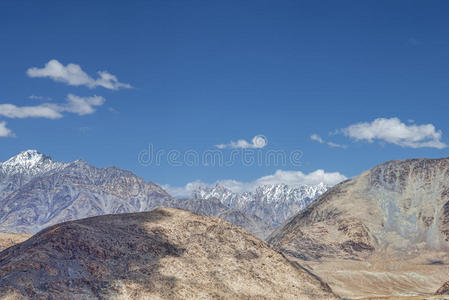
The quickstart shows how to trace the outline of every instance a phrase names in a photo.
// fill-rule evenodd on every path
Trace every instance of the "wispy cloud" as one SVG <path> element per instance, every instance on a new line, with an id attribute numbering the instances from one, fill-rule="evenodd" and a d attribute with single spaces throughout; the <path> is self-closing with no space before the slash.
<path id="1" fill-rule="evenodd" d="M 347 148 L 347 146 L 345 145 L 335 143 L 330 141 L 326 141 L 318 135 L 316 134 L 312 134 L 310 137 L 310 139 L 318 142 L 322 144 L 326 144 L 331 147 L 336 148 Z"/>
<path id="2" fill-rule="evenodd" d="M 65 113 L 72 113 L 81 116 L 91 114 L 95 112 L 96 108 L 104 104 L 106 100 L 102 96 L 82 97 L 71 94 L 68 94 L 65 103 L 60 104 L 54 103 L 43 103 L 39 105 L 31 106 L 17 106 L 13 104 L 0 104 L 0 116 L 8 118 L 17 118 L 21 119 L 28 118 L 35 118 L 58 119 L 63 118 Z M 6 122 L 0 122 L 0 137 L 14 136 L 10 129 L 6 128 Z"/>
<path id="3" fill-rule="evenodd" d="M 311 185 L 322 183 L 332 186 L 347 179 L 344 175 L 338 172 L 329 172 L 319 169 L 307 174 L 300 171 L 294 171 L 278 170 L 273 174 L 261 177 L 251 182 L 243 182 L 235 180 L 225 180 L 217 181 L 214 183 L 205 183 L 199 180 L 187 183 L 185 186 L 178 187 L 167 185 L 161 185 L 165 190 L 172 195 L 178 197 L 188 197 L 197 188 L 201 186 L 215 186 L 217 183 L 237 193 L 246 192 L 253 192 L 259 186 L 273 184 L 302 185 L 304 184 Z"/>
<path id="4" fill-rule="evenodd" d="M 312 141 L 313 140 L 316 141 L 320 143 L 324 143 L 325 142 L 320 136 L 316 134 L 312 134 L 310 137 Z"/>
<path id="5" fill-rule="evenodd" d="M 39 96 L 32 94 L 34 95 L 29 96 L 29 99 L 35 100 L 48 101 L 54 100 L 50 97 Z"/>
<path id="6" fill-rule="evenodd" d="M 351 125 L 339 131 L 345 135 L 357 141 L 364 140 L 371 143 L 378 140 L 404 147 L 415 148 L 429 147 L 432 148 L 442 149 L 448 147 L 445 143 L 441 141 L 442 135 L 442 130 L 437 130 L 433 124 L 428 124 L 418 125 L 412 124 L 408 125 L 403 123 L 397 118 L 378 118 L 371 122 L 363 122 Z"/>
<path id="7" fill-rule="evenodd" d="M 231 141 L 230 143 L 226 144 L 220 144 L 214 146 L 220 149 L 231 148 L 263 148 L 268 145 L 268 141 L 266 137 L 262 135 L 257 135 L 249 142 L 243 139 L 240 139 L 236 141 Z"/>
<path id="8" fill-rule="evenodd" d="M 95 113 L 95 107 L 103 105 L 105 100 L 102 96 L 80 97 L 72 94 L 68 94 L 66 102 L 62 104 L 50 103 L 45 103 L 33 106 L 17 106 L 13 104 L 0 104 L 0 115 L 9 118 L 37 118 L 58 119 L 63 117 L 63 112 L 68 112 L 80 115 L 85 115 Z"/>
<path id="9" fill-rule="evenodd" d="M 133 87 L 129 84 L 119 82 L 116 76 L 111 74 L 106 71 L 101 71 L 97 72 L 99 76 L 96 80 L 83 71 L 79 64 L 69 64 L 65 66 L 58 61 L 54 59 L 48 62 L 43 68 L 38 68 L 34 67 L 27 70 L 27 76 L 35 78 L 49 78 L 55 81 L 65 83 L 74 86 L 86 86 L 90 88 L 94 88 L 100 86 L 107 89 L 116 90 L 122 88 L 129 88 Z"/>
<path id="10" fill-rule="evenodd" d="M 0 122 L 0 137 L 14 137 L 15 135 L 10 129 L 6 127 L 7 123 L 5 121 L 1 121 L 3 122 Z"/>
<path id="11" fill-rule="evenodd" d="M 85 97 L 81 97 L 71 94 L 67 95 L 67 103 L 64 105 L 60 105 L 55 108 L 60 109 L 58 110 L 74 113 L 80 115 L 80 116 L 94 113 L 96 111 L 95 107 L 102 106 L 105 102 L 105 98 L 99 96 Z"/>
<path id="12" fill-rule="evenodd" d="M 0 104 L 0 115 L 9 118 L 21 118 L 19 119 L 28 118 L 41 118 L 56 119 L 61 118 L 64 116 L 56 109 L 55 105 L 50 106 L 49 104 L 44 104 L 33 106 L 17 106 L 13 104 Z"/>
<path id="13" fill-rule="evenodd" d="M 421 41 L 416 38 L 412 37 L 410 37 L 407 41 L 408 44 L 412 46 L 419 46 L 421 43 Z"/>

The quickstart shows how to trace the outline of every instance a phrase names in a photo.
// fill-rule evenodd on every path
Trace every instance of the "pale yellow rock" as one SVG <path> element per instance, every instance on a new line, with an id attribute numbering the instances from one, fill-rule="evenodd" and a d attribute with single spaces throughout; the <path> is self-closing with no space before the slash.
<path id="1" fill-rule="evenodd" d="M 24 241 L 32 236 L 31 234 L 14 233 L 0 232 L 0 251 L 16 244 Z"/>

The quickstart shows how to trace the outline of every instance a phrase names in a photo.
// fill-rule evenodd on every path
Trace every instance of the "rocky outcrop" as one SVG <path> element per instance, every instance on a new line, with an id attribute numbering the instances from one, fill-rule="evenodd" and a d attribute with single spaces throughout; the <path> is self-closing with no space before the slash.
<path id="1" fill-rule="evenodd" d="M 11 247 L 0 253 L 0 297 L 12 299 L 23 297 L 41 299 L 143 299 L 212 299 L 337 299 L 326 284 L 273 250 L 269 245 L 240 228 L 218 218 L 211 218 L 176 209 L 161 209 L 149 212 L 130 214 L 108 215 L 63 223 L 45 229 L 25 242 Z"/>
<path id="2" fill-rule="evenodd" d="M 449 281 L 445 283 L 442 287 L 437 290 L 436 295 L 449 295 Z"/>

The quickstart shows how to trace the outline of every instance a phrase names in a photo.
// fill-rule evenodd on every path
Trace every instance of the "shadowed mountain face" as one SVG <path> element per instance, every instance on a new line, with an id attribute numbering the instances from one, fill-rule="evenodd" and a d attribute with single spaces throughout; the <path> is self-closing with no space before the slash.
<path id="1" fill-rule="evenodd" d="M 216 198 L 211 198 L 207 199 L 174 199 L 169 206 L 172 207 L 187 210 L 207 216 L 216 216 L 233 224 L 244 228 L 258 237 L 264 239 L 272 232 L 274 228 L 268 225 L 261 219 L 254 215 L 246 214 L 239 210 L 230 208 L 223 204 Z"/>
<path id="2" fill-rule="evenodd" d="M 373 282 L 385 275 L 384 282 L 377 282 L 378 291 L 388 294 L 387 290 L 391 287 L 393 293 L 433 293 L 442 283 L 443 273 L 448 271 L 449 255 L 449 159 L 413 159 L 415 160 L 392 161 L 378 166 L 351 180 L 341 183 L 328 191 L 286 224 L 271 235 L 268 241 L 278 249 L 300 260 L 308 260 L 318 274 L 328 274 L 330 280 L 341 287 L 350 282 L 350 276 L 356 277 L 357 272 L 369 272 L 378 267 L 371 275 Z M 350 259 L 370 262 L 369 268 L 359 266 L 347 271 L 345 275 L 325 268 L 325 263 L 335 268 L 337 259 Z M 404 287 L 398 281 L 394 287 L 381 285 L 388 281 L 393 283 L 395 279 L 386 274 L 394 268 L 410 271 L 403 276 Z M 425 274 L 417 271 L 419 264 L 422 270 L 427 269 Z M 366 289 L 370 288 L 368 279 L 365 283 Z M 391 269 L 386 268 L 391 262 Z M 344 263 L 339 267 L 344 268 Z M 408 279 L 408 287 L 405 283 Z"/>
<path id="3" fill-rule="evenodd" d="M 28 297 L 54 299 L 80 298 L 133 299 L 139 298 L 158 299 L 214 298 L 231 299 L 247 299 L 253 297 L 259 299 L 336 299 L 327 286 L 298 266 L 291 263 L 265 243 L 240 228 L 218 218 L 211 218 L 180 210 L 160 208 L 150 212 L 131 214 L 109 215 L 62 223 L 44 230 L 25 242 L 11 247 L 0 253 L 0 296 L 13 298 Z"/>
<path id="4" fill-rule="evenodd" d="M 175 207 L 189 210 L 209 216 L 219 216 L 239 226 L 246 228 L 261 238 L 264 238 L 273 230 L 258 217 L 234 210 L 218 202 L 214 199 L 177 199 L 172 197 L 157 185 L 150 182 L 146 182 L 132 173 L 115 167 L 103 168 L 96 168 L 81 160 L 68 163 L 53 162 L 50 158 L 32 150 L 21 153 L 5 162 L 0 163 L 0 231 L 7 232 L 15 232 L 34 233 L 48 226 L 61 222 L 99 215 L 148 211 L 157 207 Z"/>

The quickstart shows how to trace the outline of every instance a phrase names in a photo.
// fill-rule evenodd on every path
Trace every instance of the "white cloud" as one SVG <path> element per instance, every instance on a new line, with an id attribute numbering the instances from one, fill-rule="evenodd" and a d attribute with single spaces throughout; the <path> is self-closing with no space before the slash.
<path id="1" fill-rule="evenodd" d="M 7 123 L 5 121 L 1 121 L 3 122 L 0 122 L 0 137 L 14 137 L 15 135 L 10 129 L 6 127 Z"/>
<path id="2" fill-rule="evenodd" d="M 416 125 L 414 124 L 407 125 L 403 123 L 397 118 L 377 118 L 372 123 L 364 122 L 351 125 L 339 131 L 354 140 L 364 140 L 371 143 L 375 140 L 378 140 L 398 145 L 404 147 L 416 148 L 427 147 L 441 149 L 447 147 L 447 145 L 441 141 L 442 135 L 441 130 L 436 130 L 433 124 Z"/>
<path id="3" fill-rule="evenodd" d="M 335 143 L 330 141 L 326 141 L 318 135 L 317 134 L 313 134 L 310 136 L 311 140 L 312 140 L 316 141 L 322 144 L 326 144 L 331 147 L 336 148 L 347 148 L 347 146 L 345 145 Z"/>
<path id="4" fill-rule="evenodd" d="M 66 103 L 62 104 L 50 103 L 45 103 L 34 106 L 18 106 L 11 104 L 0 104 L 0 115 L 9 118 L 40 118 L 57 119 L 63 117 L 63 112 L 68 112 L 83 115 L 91 114 L 95 112 L 95 107 L 103 105 L 105 100 L 102 96 L 80 97 L 72 94 L 68 94 Z"/>
<path id="5" fill-rule="evenodd" d="M 32 118 L 30 117 L 39 118 L 57 119 L 63 117 L 61 113 L 54 107 L 51 107 L 47 104 L 43 104 L 35 106 L 21 106 L 21 107 L 11 104 L 0 104 L 0 115 L 9 118 Z"/>
<path id="6" fill-rule="evenodd" d="M 218 149 L 231 148 L 263 148 L 268 145 L 268 141 L 266 137 L 262 135 L 257 135 L 249 142 L 243 139 L 237 140 L 236 142 L 232 141 L 228 144 L 223 144 L 215 145 L 215 147 L 220 148 Z"/>
<path id="7" fill-rule="evenodd" d="M 54 100 L 50 97 L 47 97 L 39 96 L 32 94 L 34 95 L 29 96 L 29 99 L 36 100 L 49 101 Z"/>
<path id="8" fill-rule="evenodd" d="M 197 180 L 197 181 L 190 182 L 183 186 L 177 187 L 166 184 L 160 186 L 165 190 L 171 195 L 175 197 L 189 197 L 194 190 L 199 187 L 203 186 L 207 186 L 209 185 L 201 181 Z"/>
<path id="9" fill-rule="evenodd" d="M 342 181 L 347 179 L 344 175 L 338 172 L 333 172 L 329 173 L 320 169 L 313 172 L 306 174 L 300 171 L 292 171 L 278 170 L 273 174 L 262 177 L 250 182 L 242 182 L 234 180 L 223 180 L 210 184 L 205 183 L 199 180 L 191 182 L 181 187 L 175 187 L 168 185 L 162 185 L 163 188 L 170 194 L 177 197 L 189 197 L 192 192 L 199 186 L 215 186 L 217 183 L 237 193 L 254 191 L 258 186 L 270 184 L 281 184 L 281 183 L 289 185 L 312 185 L 322 183 L 332 186 Z"/>
<path id="10" fill-rule="evenodd" d="M 320 143 L 324 143 L 324 141 L 320 136 L 316 134 L 312 134 L 310 137 L 312 141 L 313 140 L 316 141 Z"/>
<path id="11" fill-rule="evenodd" d="M 107 89 L 116 90 L 120 88 L 131 88 L 131 85 L 119 82 L 116 76 L 111 74 L 106 71 L 98 71 L 99 78 L 95 79 L 91 77 L 81 69 L 80 65 L 74 64 L 69 64 L 65 66 L 58 61 L 54 59 L 48 62 L 43 68 L 29 68 L 26 74 L 30 77 L 50 78 L 55 81 L 65 83 L 74 86 L 79 86 L 83 85 L 92 88 L 99 86 L 103 87 Z"/>
<path id="12" fill-rule="evenodd" d="M 99 96 L 87 97 L 81 97 L 71 94 L 67 95 L 67 104 L 63 106 L 60 106 L 61 111 L 65 111 L 73 113 L 80 115 L 84 115 L 91 114 L 95 112 L 95 108 L 94 107 L 103 105 L 105 101 L 104 97 Z"/>

